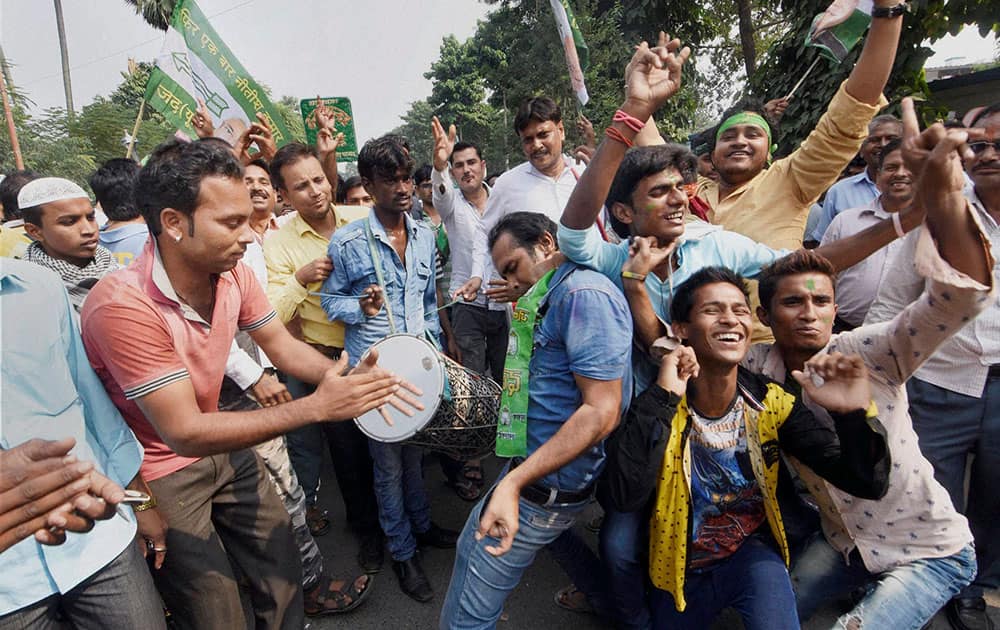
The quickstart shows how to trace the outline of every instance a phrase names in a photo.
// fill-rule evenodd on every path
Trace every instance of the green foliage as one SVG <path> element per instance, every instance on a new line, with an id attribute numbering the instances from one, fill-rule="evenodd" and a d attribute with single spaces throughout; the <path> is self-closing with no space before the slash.
<path id="1" fill-rule="evenodd" d="M 292 96 L 284 96 L 279 100 L 273 102 L 275 107 L 281 116 L 285 125 L 292 137 L 292 140 L 305 143 L 306 139 L 304 125 L 299 107 L 299 100 Z"/>
<path id="2" fill-rule="evenodd" d="M 921 44 L 927 39 L 936 40 L 948 34 L 957 34 L 964 25 L 975 24 L 982 35 L 991 32 L 1000 33 L 1000 23 L 996 19 L 996 0 L 915 0 L 909 3 L 911 10 L 904 18 L 904 26 L 892 72 L 885 93 L 891 105 L 889 112 L 898 114 L 898 104 L 905 95 L 924 102 L 921 113 L 927 122 L 945 113 L 935 107 L 922 68 L 933 51 Z M 815 49 L 805 49 L 802 44 L 814 16 L 827 8 L 830 0 L 781 0 L 781 11 L 790 17 L 790 27 L 785 36 L 775 43 L 767 53 L 765 61 L 750 80 L 749 90 L 762 98 L 774 98 L 787 94 L 817 56 Z M 847 77 L 859 57 L 862 43 L 837 67 L 823 59 L 796 94 L 781 123 L 778 154 L 785 154 L 794 149 L 814 127 L 838 87 Z"/>
<path id="3" fill-rule="evenodd" d="M 152 26 L 160 30 L 167 30 L 177 0 L 125 0 L 125 2 L 135 8 L 137 14 L 141 14 L 144 20 Z"/>

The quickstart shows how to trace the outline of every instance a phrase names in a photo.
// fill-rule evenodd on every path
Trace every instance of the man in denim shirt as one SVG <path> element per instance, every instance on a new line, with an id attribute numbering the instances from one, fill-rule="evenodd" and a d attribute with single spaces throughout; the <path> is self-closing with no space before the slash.
<path id="1" fill-rule="evenodd" d="M 631 388 L 629 368 L 632 327 L 626 299 L 605 276 L 565 261 L 556 246 L 556 223 L 539 213 L 517 212 L 503 217 L 492 230 L 489 240 L 495 266 L 508 283 L 529 288 L 553 269 L 549 288 L 539 305 L 528 372 L 527 441 L 526 458 L 513 458 L 508 471 L 471 513 L 460 537 L 452 579 L 441 615 L 440 628 L 494 628 L 507 598 L 538 551 L 566 531 L 586 505 L 605 461 L 603 440 L 617 424 Z"/>
<path id="2" fill-rule="evenodd" d="M 414 163 L 405 140 L 401 136 L 389 135 L 367 142 L 359 154 L 358 167 L 366 189 L 376 201 L 367 218 L 352 223 L 334 233 L 327 251 L 334 268 L 322 286 L 322 306 L 330 319 L 345 323 L 345 348 L 352 366 L 375 342 L 395 332 L 439 338 L 440 332 L 434 274 L 436 251 L 434 231 L 409 217 L 413 191 L 412 171 Z M 420 448 L 403 443 L 368 442 L 374 462 L 374 480 L 380 520 L 402 591 L 419 602 L 431 601 L 434 593 L 416 554 L 418 544 L 445 548 L 454 547 L 457 533 L 442 529 L 431 522 L 429 502 L 422 477 Z"/>

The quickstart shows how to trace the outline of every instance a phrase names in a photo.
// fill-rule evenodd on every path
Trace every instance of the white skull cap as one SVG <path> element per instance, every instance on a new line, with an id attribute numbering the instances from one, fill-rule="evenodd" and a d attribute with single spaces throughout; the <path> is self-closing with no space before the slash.
<path id="1" fill-rule="evenodd" d="M 29 182 L 20 189 L 17 200 L 19 208 L 29 208 L 56 201 L 83 198 L 89 201 L 89 197 L 82 187 L 67 179 L 55 177 L 43 177 Z"/>

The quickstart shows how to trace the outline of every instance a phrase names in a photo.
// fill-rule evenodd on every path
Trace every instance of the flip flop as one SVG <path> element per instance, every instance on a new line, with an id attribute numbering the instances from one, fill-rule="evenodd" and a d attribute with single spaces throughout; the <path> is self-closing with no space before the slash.
<path id="1" fill-rule="evenodd" d="M 586 596 L 572 584 L 558 591 L 555 595 L 554 600 L 557 606 L 569 611 L 582 614 L 596 614 L 594 610 L 587 600 Z"/>
<path id="2" fill-rule="evenodd" d="M 323 576 L 318 586 L 312 590 L 320 592 L 312 602 L 317 608 L 309 608 L 308 602 L 304 612 L 308 616 L 320 616 L 344 613 L 354 610 L 363 603 L 371 590 L 373 575 L 363 575 L 350 580 L 345 580 L 340 589 L 331 590 L 331 585 L 334 580 L 329 576 Z M 355 584 L 361 577 L 365 578 L 364 586 L 359 590 Z"/>

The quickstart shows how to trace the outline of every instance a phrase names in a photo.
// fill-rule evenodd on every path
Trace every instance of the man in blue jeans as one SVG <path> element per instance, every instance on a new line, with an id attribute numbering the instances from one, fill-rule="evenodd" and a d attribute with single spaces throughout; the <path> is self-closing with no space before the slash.
<path id="1" fill-rule="evenodd" d="M 955 630 L 993 630 L 983 594 L 1000 586 L 1000 495 L 997 491 L 1000 466 L 1000 302 L 994 297 L 980 315 L 955 333 L 934 352 L 907 383 L 910 412 L 922 452 L 933 466 L 935 478 L 947 491 L 958 510 L 967 516 L 974 537 L 979 571 L 974 582 L 955 596 L 946 609 L 949 621 Z M 970 154 L 965 156 L 964 166 L 974 188 L 965 190 L 969 213 L 978 219 L 996 257 L 1000 252 L 1000 142 L 994 140 L 1000 127 L 1000 103 L 996 103 L 980 112 L 971 125 L 988 130 L 986 139 L 969 138 Z M 887 263 L 879 293 L 868 314 L 868 321 L 883 321 L 890 318 L 925 291 L 925 279 L 911 260 L 922 234 L 908 236 Z M 992 280 L 1000 283 L 1000 263 L 993 261 Z M 970 455 L 973 459 L 967 482 L 965 473 Z M 944 244 L 936 232 L 933 238 Z"/>
<path id="2" fill-rule="evenodd" d="M 534 327 L 526 331 L 531 344 L 526 383 L 520 378 L 517 389 L 527 389 L 524 457 L 514 457 L 489 494 L 473 509 L 460 536 L 454 570 L 440 620 L 442 629 L 491 628 L 498 622 L 505 601 L 539 551 L 573 525 L 574 519 L 586 506 L 605 461 L 603 440 L 618 423 L 624 392 L 630 391 L 629 369 L 632 328 L 625 298 L 606 277 L 564 261 L 555 241 L 556 224 L 539 213 L 516 212 L 501 219 L 488 236 L 495 266 L 509 284 L 533 288 L 527 295 L 539 294 Z M 515 329 L 522 311 L 522 297 L 514 316 Z M 510 350 L 504 372 L 512 370 Z M 505 387 L 514 387 L 513 379 L 505 378 Z M 547 291 L 535 289 L 547 284 Z"/>
<path id="3" fill-rule="evenodd" d="M 376 201 L 367 218 L 354 222 L 334 233 L 327 252 L 334 268 L 322 286 L 322 306 L 330 319 L 345 323 L 345 347 L 352 365 L 377 341 L 392 333 L 429 334 L 434 340 L 440 336 L 435 279 L 436 244 L 433 230 L 409 217 L 413 192 L 412 172 L 414 163 L 404 138 L 389 134 L 365 144 L 358 156 L 358 168 L 366 189 Z M 418 544 L 446 548 L 454 547 L 458 533 L 440 528 L 431 522 L 430 507 L 421 469 L 422 450 L 405 443 L 384 443 L 369 439 L 369 447 L 374 463 L 374 484 L 381 526 L 387 537 L 389 550 L 402 591 L 419 602 L 429 602 L 435 595 L 417 555 Z"/>

